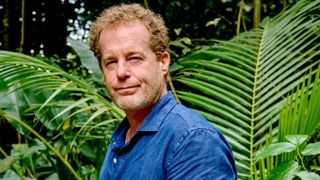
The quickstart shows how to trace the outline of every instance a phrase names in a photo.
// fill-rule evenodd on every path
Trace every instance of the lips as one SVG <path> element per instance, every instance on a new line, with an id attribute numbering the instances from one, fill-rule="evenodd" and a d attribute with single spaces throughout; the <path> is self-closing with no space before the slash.
<path id="1" fill-rule="evenodd" d="M 136 85 L 137 86 L 126 86 L 115 88 L 116 91 L 121 95 L 128 95 L 132 94 L 136 92 L 140 86 Z"/>

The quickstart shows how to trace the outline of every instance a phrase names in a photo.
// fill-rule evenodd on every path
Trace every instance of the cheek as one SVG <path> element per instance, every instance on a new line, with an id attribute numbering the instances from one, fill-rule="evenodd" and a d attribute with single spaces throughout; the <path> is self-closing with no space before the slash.
<path id="1" fill-rule="evenodd" d="M 106 84 L 106 83 L 107 77 L 106 79 L 107 76 L 104 70 L 102 70 L 102 74 L 104 83 Z"/>
<path id="2" fill-rule="evenodd" d="M 105 85 L 108 86 L 111 82 L 109 81 L 113 78 L 110 76 L 113 76 L 109 73 L 107 73 L 104 69 L 103 74 L 103 80 Z"/>
<path id="3" fill-rule="evenodd" d="M 150 83 L 160 83 L 162 78 L 164 77 L 164 75 L 162 69 L 157 66 L 158 67 L 154 67 L 154 68 L 149 70 L 148 72 L 149 76 L 148 77 L 149 80 L 153 82 Z"/>
<path id="4" fill-rule="evenodd" d="M 160 72 L 158 68 L 152 67 L 149 66 L 148 68 L 140 69 L 140 71 L 134 71 L 136 72 L 132 75 L 136 78 L 141 80 L 144 79 L 149 80 L 149 81 L 154 79 L 160 75 L 159 72 Z"/>
<path id="5" fill-rule="evenodd" d="M 106 89 L 110 95 L 111 94 L 113 93 L 113 88 L 112 90 L 113 85 L 111 84 L 113 84 L 110 80 L 110 78 L 104 78 L 104 82 Z"/>

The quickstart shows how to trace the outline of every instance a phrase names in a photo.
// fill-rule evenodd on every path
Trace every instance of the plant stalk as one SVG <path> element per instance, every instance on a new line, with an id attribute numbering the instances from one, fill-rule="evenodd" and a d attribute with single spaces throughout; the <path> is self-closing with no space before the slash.
<path id="1" fill-rule="evenodd" d="M 65 160 L 62 156 L 50 143 L 37 132 L 27 124 L 20 120 L 6 113 L 4 113 L 3 116 L 8 119 L 16 121 L 18 123 L 28 130 L 38 138 L 51 150 L 57 155 L 59 159 L 63 162 L 76 178 L 77 179 L 81 179 L 81 178 L 75 171 L 69 163 L 69 162 Z"/>
<path id="2" fill-rule="evenodd" d="M 24 39 L 25 23 L 25 0 L 22 0 L 21 3 L 21 36 L 20 41 L 19 52 L 23 53 L 21 52 L 23 52 Z"/>
<path id="3" fill-rule="evenodd" d="M 253 28 L 257 28 L 259 27 L 261 16 L 260 18 L 261 14 L 261 0 L 254 0 L 253 5 L 254 3 L 254 7 L 253 11 L 254 9 L 253 22 Z"/>

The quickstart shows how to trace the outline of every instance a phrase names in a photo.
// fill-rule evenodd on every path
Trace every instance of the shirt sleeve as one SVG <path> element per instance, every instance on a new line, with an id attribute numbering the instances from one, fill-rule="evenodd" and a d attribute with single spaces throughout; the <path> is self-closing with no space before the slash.
<path id="1" fill-rule="evenodd" d="M 167 168 L 167 179 L 205 179 L 216 180 L 225 179 L 230 180 L 237 179 L 235 164 L 231 150 L 224 137 L 219 133 L 211 130 L 205 129 L 198 129 L 192 131 L 186 136 L 177 143 L 179 143 L 168 161 Z"/>

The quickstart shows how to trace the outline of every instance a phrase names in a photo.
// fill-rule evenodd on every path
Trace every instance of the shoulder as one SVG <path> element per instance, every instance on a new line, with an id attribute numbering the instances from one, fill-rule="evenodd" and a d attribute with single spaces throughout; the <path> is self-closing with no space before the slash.
<path id="1" fill-rule="evenodd" d="M 197 112 L 185 107 L 185 106 L 177 104 L 168 114 L 162 125 L 161 129 L 164 131 L 167 136 L 171 136 L 171 140 L 172 153 L 171 155 L 173 156 L 179 151 L 183 148 L 188 146 L 188 144 L 193 144 L 199 146 L 203 148 L 208 147 L 212 148 L 213 146 L 218 147 L 223 146 L 223 149 L 227 151 L 231 151 L 231 150 L 226 140 L 219 130 L 218 130 L 200 114 Z"/>
<path id="2" fill-rule="evenodd" d="M 219 172 L 225 172 L 228 177 L 234 177 L 235 172 L 235 166 L 232 153 L 228 143 L 221 133 L 199 113 L 185 107 L 177 104 L 170 112 L 162 125 L 166 133 L 167 137 L 171 137 L 170 146 L 170 152 L 167 157 L 166 163 L 166 167 L 169 177 L 175 177 L 179 179 L 178 177 L 196 177 L 200 178 L 207 177 L 220 176 Z"/>
<path id="3" fill-rule="evenodd" d="M 164 126 L 168 126 L 173 130 L 181 131 L 179 130 L 188 131 L 194 131 L 198 129 L 205 129 L 214 133 L 218 132 L 216 128 L 209 122 L 199 113 L 184 106 L 179 104 L 176 104 L 171 110 L 168 114 L 164 122 Z"/>

